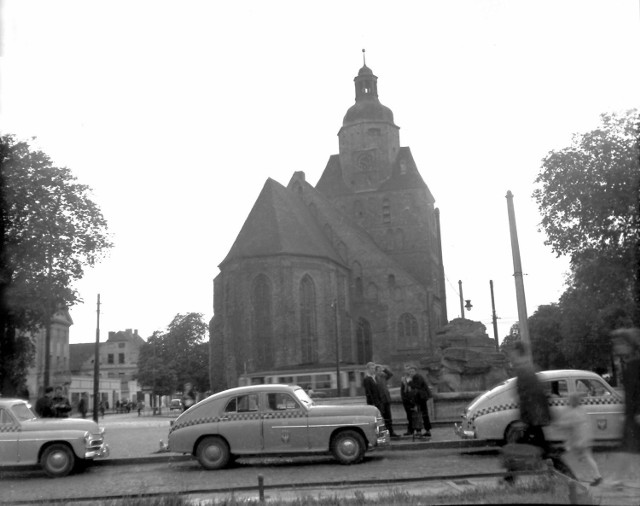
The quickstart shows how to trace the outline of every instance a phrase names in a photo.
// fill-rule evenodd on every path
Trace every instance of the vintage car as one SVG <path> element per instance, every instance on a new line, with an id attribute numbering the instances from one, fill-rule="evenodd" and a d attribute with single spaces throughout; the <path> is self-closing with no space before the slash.
<path id="1" fill-rule="evenodd" d="M 172 399 L 169 406 L 170 410 L 170 411 L 177 410 L 182 411 L 183 407 L 182 401 L 179 399 Z"/>
<path id="2" fill-rule="evenodd" d="M 553 370 L 536 373 L 547 395 L 552 419 L 558 417 L 560 413 L 568 404 L 568 396 L 572 393 L 578 393 L 583 397 L 582 402 L 591 419 L 592 433 L 595 441 L 611 441 L 619 439 L 622 433 L 624 403 L 622 395 L 605 382 L 603 378 L 593 372 L 578 370 Z M 455 431 L 458 436 L 465 439 L 478 439 L 508 443 L 517 442 L 524 426 L 519 419 L 519 407 L 516 389 L 516 378 L 511 378 L 474 399 L 462 414 L 462 422 L 455 425 Z M 566 434 L 558 427 L 552 423 L 544 429 L 546 439 L 551 442 L 565 440 Z"/>
<path id="3" fill-rule="evenodd" d="M 74 469 L 82 469 L 83 465 L 96 458 L 109 456 L 109 447 L 104 441 L 104 430 L 91 420 L 66 418 L 40 418 L 35 415 L 27 402 L 21 399 L 0 398 L 0 465 L 31 465 L 39 463 L 49 477 L 61 477 L 67 475 Z"/>
<path id="4" fill-rule="evenodd" d="M 205 469 L 222 469 L 234 458 L 247 455 L 319 454 L 330 453 L 342 464 L 353 464 L 361 462 L 366 451 L 388 445 L 391 439 L 378 409 L 368 405 L 317 405 L 300 386 L 279 384 L 267 384 L 234 388 L 215 394 L 194 405 L 171 422 L 168 443 L 168 451 L 194 455 Z"/>

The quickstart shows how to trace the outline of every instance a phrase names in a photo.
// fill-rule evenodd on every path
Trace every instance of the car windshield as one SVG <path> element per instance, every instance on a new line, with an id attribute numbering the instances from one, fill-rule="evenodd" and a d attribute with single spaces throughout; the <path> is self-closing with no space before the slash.
<path id="1" fill-rule="evenodd" d="M 21 404 L 16 404 L 11 407 L 13 413 L 19 421 L 24 421 L 34 419 L 36 418 L 36 416 L 26 403 L 19 403 Z"/>
<path id="2" fill-rule="evenodd" d="M 314 401 L 308 396 L 304 389 L 300 388 L 296 388 L 294 392 L 296 396 L 301 402 L 304 406 L 310 406 L 314 405 Z"/>

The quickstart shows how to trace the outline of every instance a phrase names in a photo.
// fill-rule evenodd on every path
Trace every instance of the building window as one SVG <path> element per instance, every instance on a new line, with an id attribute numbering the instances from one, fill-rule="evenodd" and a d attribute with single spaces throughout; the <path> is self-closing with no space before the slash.
<path id="1" fill-rule="evenodd" d="M 372 346 L 371 327 L 369 322 L 363 318 L 358 319 L 356 334 L 357 362 L 361 364 L 365 364 L 372 360 L 373 354 Z"/>
<path id="2" fill-rule="evenodd" d="M 391 213 L 390 204 L 389 200 L 385 198 L 383 201 L 382 210 L 382 218 L 383 224 L 390 224 L 391 222 Z"/>
<path id="3" fill-rule="evenodd" d="M 123 353 L 119 353 L 119 364 L 124 364 L 125 362 L 125 354 Z"/>
<path id="4" fill-rule="evenodd" d="M 252 292 L 253 318 L 253 336 L 254 364 L 258 370 L 272 367 L 273 362 L 273 358 L 272 303 L 272 292 L 271 283 L 267 276 L 261 274 L 255 279 Z"/>
<path id="5" fill-rule="evenodd" d="M 119 343 L 118 344 L 118 348 L 124 348 L 126 344 L 123 342 Z"/>
<path id="6" fill-rule="evenodd" d="M 108 354 L 108 358 L 107 363 L 110 364 L 114 364 L 114 355 L 112 354 Z"/>
<path id="7" fill-rule="evenodd" d="M 415 317 L 409 313 L 404 313 L 399 318 L 397 326 L 399 347 L 404 348 L 410 348 L 418 346 L 418 323 Z"/>
<path id="8" fill-rule="evenodd" d="M 315 287 L 313 281 L 310 276 L 305 275 L 301 281 L 300 286 L 300 325 L 301 347 L 301 355 L 302 363 L 317 363 L 318 359 L 318 349 L 317 351 L 318 340 L 316 324 L 316 304 Z"/>

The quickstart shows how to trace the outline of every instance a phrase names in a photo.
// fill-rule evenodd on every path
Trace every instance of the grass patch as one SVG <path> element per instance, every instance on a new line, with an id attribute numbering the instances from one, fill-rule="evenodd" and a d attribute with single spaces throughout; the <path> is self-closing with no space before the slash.
<path id="1" fill-rule="evenodd" d="M 502 485 L 496 477 L 494 484 L 487 487 L 480 486 L 461 491 L 453 489 L 442 492 L 427 494 L 413 493 L 397 488 L 389 489 L 389 491 L 378 495 L 370 495 L 366 493 L 367 489 L 357 490 L 346 496 L 335 495 L 318 497 L 308 496 L 282 501 L 270 499 L 268 490 L 266 503 L 261 503 L 257 497 L 251 499 L 230 497 L 218 499 L 193 501 L 186 498 L 180 494 L 150 497 L 133 497 L 96 503 L 102 506 L 257 506 L 261 504 L 287 506 L 362 506 L 366 505 L 393 506 L 416 506 L 462 504 L 570 504 L 569 491 L 566 481 L 556 475 L 545 475 L 530 479 L 518 481 L 513 485 Z M 581 504 L 588 504 L 588 496 L 580 499 Z"/>

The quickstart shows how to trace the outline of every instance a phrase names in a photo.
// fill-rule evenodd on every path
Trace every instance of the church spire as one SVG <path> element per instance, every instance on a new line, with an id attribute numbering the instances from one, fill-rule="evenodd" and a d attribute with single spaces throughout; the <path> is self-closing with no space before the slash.
<path id="1" fill-rule="evenodd" d="M 376 98 L 378 97 L 377 90 L 377 76 L 374 75 L 371 69 L 366 66 L 365 49 L 362 49 L 363 57 L 363 67 L 359 70 L 358 75 L 354 80 L 356 91 L 356 102 L 366 99 Z"/>

